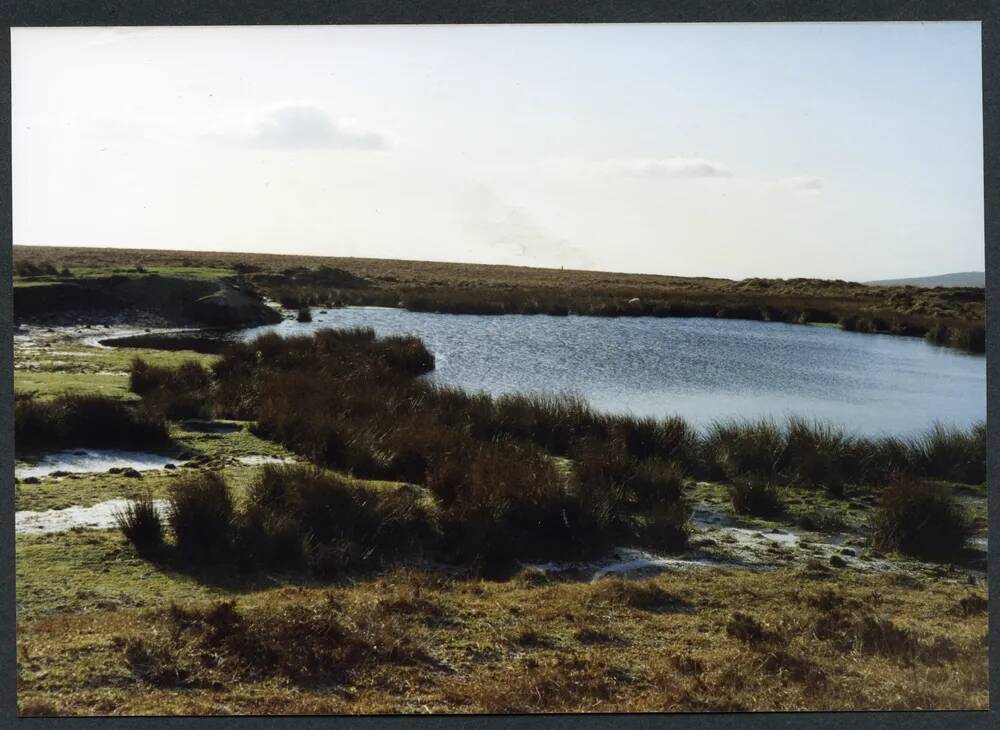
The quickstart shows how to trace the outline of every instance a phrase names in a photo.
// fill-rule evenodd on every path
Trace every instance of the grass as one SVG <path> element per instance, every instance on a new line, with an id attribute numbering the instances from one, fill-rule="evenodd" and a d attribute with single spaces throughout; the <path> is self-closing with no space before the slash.
<path id="1" fill-rule="evenodd" d="M 843 574 L 817 580 L 795 570 L 763 574 L 717 570 L 670 574 L 643 581 L 527 583 L 457 580 L 413 570 L 401 570 L 346 586 L 331 588 L 289 587 L 253 592 L 214 602 L 176 598 L 172 609 L 159 598 L 151 609 L 128 609 L 25 619 L 18 628 L 20 711 L 71 714 L 232 714 L 455 712 L 722 711 L 874 709 L 984 709 L 987 701 L 986 614 L 960 614 L 955 608 L 982 593 L 942 578 L 903 588 L 886 578 Z M 747 604 L 745 625 L 760 627 L 762 635 L 732 631 L 734 602 Z"/>
<path id="2" fill-rule="evenodd" d="M 34 266 L 40 266 L 41 270 L 31 271 L 27 268 L 15 266 L 13 283 L 15 287 L 34 286 L 45 285 L 69 280 L 101 278 L 112 274 L 132 278 L 140 278 L 144 276 L 156 276 L 208 280 L 216 280 L 236 275 L 236 270 L 231 268 L 188 266 L 160 266 L 144 267 L 140 270 L 118 266 L 107 268 L 99 266 L 75 266 L 57 270 L 50 264 L 43 262 Z M 24 262 L 31 268 L 31 262 Z"/>
<path id="3" fill-rule="evenodd" d="M 96 348 L 54 333 L 37 344 L 33 343 L 15 348 L 14 359 L 15 394 L 32 395 L 38 400 L 44 400 L 68 393 L 105 395 L 117 397 L 129 396 L 128 380 L 131 360 L 137 356 L 152 366 L 175 367 L 187 361 L 195 361 L 207 366 L 217 360 L 216 356 L 199 354 L 192 352 L 177 352 L 143 349 Z M 94 330 L 94 335 L 100 335 L 101 330 Z"/>

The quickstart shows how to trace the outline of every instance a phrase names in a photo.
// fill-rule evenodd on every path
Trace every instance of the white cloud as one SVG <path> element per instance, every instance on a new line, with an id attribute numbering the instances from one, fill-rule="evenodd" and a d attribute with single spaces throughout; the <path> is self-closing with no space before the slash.
<path id="1" fill-rule="evenodd" d="M 793 176 L 779 179 L 776 184 L 780 189 L 814 193 L 823 189 L 825 184 L 823 179 L 815 176 Z"/>
<path id="2" fill-rule="evenodd" d="M 617 160 L 607 161 L 604 165 L 607 172 L 645 178 L 727 178 L 733 175 L 729 168 L 719 163 L 696 158 L 670 157 L 664 158 Z"/>
<path id="3" fill-rule="evenodd" d="M 318 105 L 311 103 L 287 103 L 271 107 L 253 116 L 240 128 L 231 132 L 212 132 L 208 137 L 254 147 L 284 149 L 339 148 L 379 150 L 388 146 L 388 139 L 379 132 L 363 128 L 349 120 L 334 118 Z"/>

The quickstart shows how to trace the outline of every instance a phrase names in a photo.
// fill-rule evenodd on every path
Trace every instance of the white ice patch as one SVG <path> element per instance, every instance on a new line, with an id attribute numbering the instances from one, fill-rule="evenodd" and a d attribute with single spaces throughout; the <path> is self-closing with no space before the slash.
<path id="1" fill-rule="evenodd" d="M 170 458 L 153 453 L 118 450 L 103 450 L 77 449 L 57 452 L 44 456 L 37 464 L 15 468 L 15 476 L 20 479 L 31 477 L 43 477 L 57 471 L 63 471 L 71 473 L 92 473 L 105 472 L 112 468 L 130 468 L 142 471 L 161 469 L 167 464 L 173 462 Z"/>
<path id="2" fill-rule="evenodd" d="M 260 455 L 251 455 L 249 456 L 243 456 L 236 459 L 240 464 L 253 466 L 271 464 L 292 464 L 297 462 L 293 457 L 279 457 Z"/>
<path id="3" fill-rule="evenodd" d="M 116 499 L 98 503 L 88 507 L 74 506 L 68 508 L 40 511 L 32 511 L 28 510 L 15 512 L 15 532 L 23 534 L 46 534 L 66 531 L 77 528 L 84 529 L 111 529 L 116 528 L 115 514 L 123 510 L 130 501 L 123 499 Z M 153 502 L 163 517 L 165 501 L 160 500 Z"/>

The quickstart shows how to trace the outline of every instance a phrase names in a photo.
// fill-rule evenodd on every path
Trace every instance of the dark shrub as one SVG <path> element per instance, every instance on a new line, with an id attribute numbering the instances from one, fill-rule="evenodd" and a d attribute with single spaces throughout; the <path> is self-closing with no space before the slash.
<path id="1" fill-rule="evenodd" d="M 947 559 L 956 557 L 963 549 L 974 529 L 967 514 L 947 487 L 936 483 L 916 481 L 896 481 L 883 488 L 873 519 L 873 543 L 876 548 L 885 551 L 895 551 L 925 559 Z"/>
<path id="2" fill-rule="evenodd" d="M 194 558 L 212 559 L 224 556 L 230 545 L 234 513 L 233 503 L 228 483 L 216 472 L 201 471 L 192 475 L 186 475 L 172 482 L 169 488 L 167 519 L 176 539 L 177 547 L 182 554 Z"/>
<path id="3" fill-rule="evenodd" d="M 730 486 L 730 496 L 734 510 L 739 514 L 750 515 L 760 517 L 770 517 L 780 515 L 784 510 L 784 502 L 780 488 L 766 481 L 752 478 L 742 478 L 734 481 Z"/>
<path id="4" fill-rule="evenodd" d="M 16 276 L 24 277 L 47 276 L 53 276 L 58 275 L 58 271 L 54 265 L 44 261 L 40 262 L 20 261 L 15 263 L 14 268 L 14 272 Z"/>
<path id="5" fill-rule="evenodd" d="M 19 453 L 75 447 L 141 449 L 163 447 L 171 443 L 165 424 L 160 419 L 137 411 L 122 401 L 111 397 L 91 395 L 64 395 L 49 401 L 39 401 L 32 399 L 18 399 L 15 405 L 15 447 Z"/>
<path id="6" fill-rule="evenodd" d="M 422 501 L 418 490 L 402 488 L 373 492 L 333 474 L 309 466 L 266 466 L 248 488 L 245 506 L 239 520 L 238 544 L 241 555 L 248 563 L 268 562 L 286 565 L 303 564 L 319 577 L 332 578 L 368 566 L 375 567 L 397 559 L 410 557 L 434 546 L 438 537 L 436 518 Z"/>
<path id="7" fill-rule="evenodd" d="M 159 417 L 173 420 L 187 418 L 207 418 L 212 416 L 211 389 L 211 373 L 197 361 L 188 361 L 175 368 L 153 366 L 136 357 L 130 365 L 129 389 L 143 398 L 143 408 Z"/>
<path id="8" fill-rule="evenodd" d="M 642 545 L 658 551 L 673 553 L 683 552 L 687 548 L 690 532 L 690 509 L 682 498 L 655 506 L 650 510 L 645 522 L 641 529 L 638 537 Z"/>
<path id="9" fill-rule="evenodd" d="M 635 466 L 633 473 L 628 481 L 628 488 L 640 508 L 649 508 L 677 503 L 682 500 L 684 483 L 683 470 L 675 463 L 669 463 L 661 461 L 646 461 Z"/>
<path id="10" fill-rule="evenodd" d="M 125 537 L 134 547 L 140 556 L 153 556 L 163 547 L 163 528 L 160 516 L 151 497 L 147 495 L 135 500 L 130 500 L 122 510 L 115 512 L 114 517 L 117 525 Z"/>

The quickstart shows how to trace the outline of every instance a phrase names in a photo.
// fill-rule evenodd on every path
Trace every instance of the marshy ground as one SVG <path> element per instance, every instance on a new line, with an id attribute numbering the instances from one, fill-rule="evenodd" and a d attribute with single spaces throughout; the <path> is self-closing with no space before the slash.
<path id="1" fill-rule="evenodd" d="M 165 414 L 167 441 L 159 452 L 173 466 L 126 473 L 53 473 L 15 484 L 17 511 L 35 526 L 17 534 L 18 703 L 21 714 L 297 714 L 297 713 L 702 711 L 702 710 L 984 709 L 987 705 L 986 488 L 967 459 L 937 457 L 931 480 L 968 519 L 963 549 L 945 558 L 926 560 L 879 546 L 871 533 L 887 477 L 871 471 L 869 485 L 852 473 L 828 488 L 822 482 L 860 450 L 813 462 L 791 461 L 763 485 L 737 486 L 744 473 L 760 478 L 751 450 L 731 450 L 727 461 L 670 451 L 670 463 L 629 424 L 611 424 L 610 431 L 585 413 L 574 414 L 593 445 L 575 452 L 572 440 L 539 427 L 539 420 L 511 423 L 508 411 L 477 401 L 473 425 L 459 429 L 455 417 L 473 406 L 410 389 L 420 352 L 390 348 L 384 356 L 406 375 L 393 380 L 394 428 L 417 396 L 427 417 L 406 427 L 432 432 L 424 448 L 449 439 L 478 445 L 464 466 L 484 479 L 499 462 L 477 434 L 502 427 L 533 470 L 565 483 L 566 492 L 535 494 L 528 514 L 602 515 L 609 509 L 628 510 L 628 519 L 609 516 L 565 534 L 599 537 L 605 544 L 596 554 L 563 552 L 546 559 L 548 546 L 529 530 L 525 550 L 508 561 L 513 548 L 492 532 L 474 554 L 454 549 L 457 523 L 513 525 L 519 517 L 501 511 L 483 516 L 461 500 L 462 490 L 479 488 L 453 475 L 453 464 L 418 460 L 425 452 L 400 450 L 414 431 L 375 430 L 365 401 L 354 402 L 351 418 L 328 424 L 316 415 L 308 434 L 296 431 L 278 399 L 244 404 L 237 357 L 214 407 L 231 413 L 188 413 L 192 402 L 162 397 L 156 382 L 173 382 L 184 362 L 210 369 L 223 359 L 216 355 L 96 346 L 96 339 L 135 330 L 128 322 L 107 327 L 29 325 L 15 342 L 15 390 L 43 405 L 70 393 L 103 396 Z M 262 505 L 261 487 L 296 473 L 274 470 L 267 462 L 322 463 L 330 485 L 319 479 L 315 493 L 369 495 L 377 513 L 383 504 L 421 508 L 404 515 L 406 525 L 426 519 L 437 530 L 431 547 L 395 553 L 373 564 L 364 551 L 383 550 L 366 535 L 330 536 L 336 559 L 363 566 L 357 570 L 320 577 L 313 553 L 295 553 L 302 561 L 245 565 L 231 555 L 180 557 L 175 536 L 165 535 L 165 557 L 144 557 L 109 523 L 103 530 L 76 523 L 70 508 L 95 508 L 114 500 L 151 499 L 165 515 L 181 484 L 216 473 L 231 491 L 235 546 L 245 542 L 247 516 Z M 633 490 L 623 502 L 592 504 L 623 473 L 686 509 L 664 516 Z M 267 381 L 281 395 L 312 386 L 287 378 L 276 364 Z M 931 461 L 900 446 L 895 456 L 906 468 L 926 472 Z M 662 535 L 684 521 L 683 543 L 664 545 Z M 620 464 L 612 450 L 619 428 L 628 453 Z M 132 361 L 137 355 L 150 367 L 138 386 Z M 954 451 L 970 448 L 964 436 L 936 445 Z M 504 472 L 506 488 L 518 489 L 522 472 Z M 774 510 L 759 509 L 760 491 L 780 505 Z M 272 548 L 277 528 L 267 527 L 261 545 Z M 523 418 L 547 415 L 516 402 Z M 676 460 L 690 459 L 681 476 L 670 467 Z M 333 448 L 329 433 L 347 434 L 346 441 Z M 323 434 L 325 440 L 304 443 L 302 436 Z M 37 460 L 41 453 L 18 453 L 19 459 Z"/>

